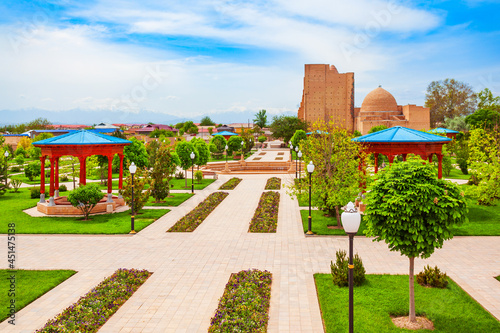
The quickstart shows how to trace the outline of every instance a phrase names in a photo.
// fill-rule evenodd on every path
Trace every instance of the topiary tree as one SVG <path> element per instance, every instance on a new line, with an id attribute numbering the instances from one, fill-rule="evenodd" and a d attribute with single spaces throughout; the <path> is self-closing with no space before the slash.
<path id="1" fill-rule="evenodd" d="M 132 137 L 129 141 L 133 142 L 129 145 L 125 146 L 124 151 L 125 158 L 124 161 L 124 166 L 126 161 L 128 163 L 134 162 L 137 167 L 140 168 L 147 167 L 149 162 L 148 154 L 145 147 L 144 143 L 136 138 Z"/>
<path id="2" fill-rule="evenodd" d="M 148 200 L 149 198 L 151 189 L 144 190 L 145 186 L 148 182 L 147 175 L 147 171 L 142 168 L 138 168 L 134 176 L 134 213 L 138 213 L 140 209 L 142 209 Z M 129 173 L 125 180 L 123 189 L 120 193 L 123 197 L 126 204 L 130 207 L 132 203 L 132 175 Z"/>
<path id="3" fill-rule="evenodd" d="M 208 145 L 207 145 L 203 139 L 199 138 L 194 138 L 196 139 L 191 140 L 197 153 L 196 159 L 196 163 L 198 166 L 202 166 L 207 164 L 210 157 L 210 153 Z"/>
<path id="4" fill-rule="evenodd" d="M 291 139 L 291 141 L 294 147 L 298 146 L 302 141 L 307 139 L 307 136 L 305 131 L 303 130 L 296 130 L 294 134 Z"/>
<path id="5" fill-rule="evenodd" d="M 97 204 L 103 197 L 103 193 L 99 189 L 97 184 L 89 183 L 90 184 L 83 185 L 75 189 L 68 194 L 67 198 L 70 203 L 75 207 L 82 211 L 82 213 L 84 216 L 84 220 L 89 220 L 89 215 L 93 209 Z"/>
<path id="6" fill-rule="evenodd" d="M 414 289 L 414 257 L 428 258 L 436 248 L 441 248 L 444 241 L 453 238 L 451 228 L 462 223 L 467 220 L 467 210 L 463 192 L 455 184 L 438 178 L 432 165 L 417 157 L 409 157 L 407 161 L 393 164 L 379 173 L 365 200 L 366 206 L 364 220 L 367 224 L 366 236 L 375 237 L 374 241 L 386 241 L 391 251 L 397 251 L 409 258 L 409 282 L 410 303 L 409 320 L 416 323 Z"/>
<path id="7" fill-rule="evenodd" d="M 194 152 L 195 150 L 194 146 L 191 142 L 182 141 L 177 143 L 175 150 L 180 162 L 180 167 L 184 170 L 185 174 L 185 186 L 187 189 L 187 170 L 194 164 L 192 163 L 196 163 L 196 158 L 194 162 L 190 157 L 191 152 Z M 195 151 L 196 157 L 198 154 Z"/>
<path id="8" fill-rule="evenodd" d="M 229 149 L 228 150 L 228 154 L 232 156 L 233 152 L 237 152 L 242 150 L 242 147 L 241 142 L 244 141 L 240 136 L 231 136 L 228 141 L 227 144 Z"/>
<path id="9" fill-rule="evenodd" d="M 214 135 L 209 143 L 215 145 L 215 151 L 213 151 L 214 155 L 222 155 L 223 151 L 224 152 L 227 141 L 222 135 Z"/>
<path id="10" fill-rule="evenodd" d="M 267 137 L 264 135 L 258 137 L 258 141 L 261 143 L 265 143 L 263 142 L 267 141 Z"/>

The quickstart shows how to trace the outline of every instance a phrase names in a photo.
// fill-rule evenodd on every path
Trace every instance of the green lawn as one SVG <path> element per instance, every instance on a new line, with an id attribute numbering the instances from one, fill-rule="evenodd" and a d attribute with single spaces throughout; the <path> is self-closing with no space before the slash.
<path id="1" fill-rule="evenodd" d="M 0 321 L 2 321 L 9 316 L 10 297 L 8 297 L 8 293 L 10 286 L 10 281 L 7 279 L 13 274 L 16 276 L 15 281 L 15 289 L 16 312 L 20 310 L 44 294 L 70 277 L 77 272 L 70 270 L 49 270 L 45 271 L 33 270 L 8 270 L 2 269 L 0 272 L 0 289 L 4 293 L 0 299 Z M 18 315 L 15 321 L 19 320 Z"/>
<path id="2" fill-rule="evenodd" d="M 469 211 L 468 215 L 469 221 L 458 227 L 452 228 L 453 234 L 457 236 L 500 236 L 500 200 L 497 199 L 494 206 L 483 206 L 477 204 L 477 200 L 471 199 L 466 196 L 466 200 Z"/>
<path id="3" fill-rule="evenodd" d="M 101 178 L 100 176 L 96 175 L 91 175 L 86 177 L 87 179 L 96 180 L 100 180 Z M 112 178 L 119 178 L 119 173 L 112 173 Z M 106 180 L 107 178 L 107 171 L 106 169 L 105 178 Z M 76 172 L 76 169 L 75 170 Z M 124 176 L 125 178 L 125 175 Z"/>
<path id="4" fill-rule="evenodd" d="M 155 200 L 151 195 L 146 205 L 147 206 L 178 206 L 196 194 L 188 193 L 170 193 L 170 196 L 164 199 L 165 202 L 155 203 Z"/>
<path id="5" fill-rule="evenodd" d="M 417 315 L 424 315 L 434 323 L 435 331 L 421 330 L 417 332 L 451 332 L 455 333 L 484 332 L 500 332 L 500 323 L 456 284 L 450 278 L 448 287 L 443 289 L 422 287 L 415 282 L 415 303 Z M 397 328 L 391 321 L 391 315 L 404 316 L 408 314 L 409 308 L 408 275 L 366 275 L 367 281 L 360 287 L 354 287 L 354 332 L 408 332 L 408 330 Z M 348 332 L 348 301 L 349 287 L 340 288 L 332 284 L 331 274 L 314 274 L 324 324 L 327 332 Z"/>
<path id="6" fill-rule="evenodd" d="M 313 233 L 317 235 L 341 235 L 346 236 L 345 230 L 341 229 L 331 229 L 327 226 L 337 226 L 337 221 L 335 216 L 331 217 L 324 216 L 325 212 L 318 210 L 311 210 L 312 223 L 311 224 Z M 300 211 L 303 224 L 303 229 L 305 233 L 308 229 L 308 219 L 309 213 L 308 209 L 306 210 L 302 210 Z M 364 235 L 364 229 L 366 229 L 366 224 L 364 223 L 362 219 L 357 235 Z"/>
<path id="7" fill-rule="evenodd" d="M 8 178 L 13 179 L 18 179 L 22 181 L 23 183 L 33 185 L 40 185 L 41 180 L 40 176 L 39 176 L 35 178 L 31 181 L 23 174 L 19 175 L 15 175 Z M 50 178 L 46 178 L 45 182 L 46 182 L 47 185 L 50 181 Z"/>
<path id="8" fill-rule="evenodd" d="M 461 170 L 456 168 L 452 168 L 452 169 L 449 176 L 445 176 L 443 172 L 443 178 L 454 179 L 458 179 L 469 180 L 470 176 L 470 174 L 466 175 L 463 174 Z"/>
<path id="9" fill-rule="evenodd" d="M 92 220 L 86 221 L 78 217 L 32 217 L 21 211 L 36 206 L 38 199 L 30 199 L 29 190 L 25 189 L 20 189 L 18 193 L 14 193 L 6 192 L 0 199 L 0 210 L 2 213 L 0 216 L 0 233 L 6 234 L 8 223 L 16 222 L 16 234 L 127 234 L 130 230 L 130 211 L 119 213 L 90 216 Z M 140 231 L 171 210 L 167 209 L 163 210 L 149 210 L 143 209 L 135 216 L 135 230 Z"/>

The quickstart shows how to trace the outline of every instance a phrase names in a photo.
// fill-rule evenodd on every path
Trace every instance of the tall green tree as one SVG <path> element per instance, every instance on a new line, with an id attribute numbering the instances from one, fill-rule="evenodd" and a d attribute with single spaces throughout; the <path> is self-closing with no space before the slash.
<path id="1" fill-rule="evenodd" d="M 369 130 L 368 134 L 369 134 L 381 131 L 387 129 L 388 127 L 384 125 L 378 125 L 373 127 Z"/>
<path id="2" fill-rule="evenodd" d="M 427 88 L 425 106 L 430 108 L 430 117 L 431 127 L 435 127 L 439 123 L 444 123 L 445 118 L 452 118 L 458 116 L 465 116 L 470 114 L 475 110 L 477 103 L 477 96 L 469 85 L 466 83 L 446 78 L 448 79 L 437 81 L 432 81 Z"/>
<path id="3" fill-rule="evenodd" d="M 200 126 L 214 126 L 215 124 L 211 119 L 209 116 L 206 116 L 201 119 Z"/>
<path id="4" fill-rule="evenodd" d="M 138 214 L 137 213 L 144 207 L 148 200 L 151 193 L 151 187 L 145 190 L 146 184 L 150 183 L 149 182 L 148 177 L 148 171 L 144 168 L 137 168 L 136 172 L 134 175 L 134 202 L 134 213 Z M 132 203 L 132 175 L 129 173 L 125 179 L 123 189 L 120 191 L 126 204 L 130 207 Z"/>
<path id="5" fill-rule="evenodd" d="M 261 109 L 263 110 L 259 110 L 255 115 L 255 117 L 253 120 L 254 124 L 260 127 L 261 129 L 267 126 L 267 118 L 266 111 L 265 109 Z"/>
<path id="6" fill-rule="evenodd" d="M 133 143 L 124 147 L 124 153 L 125 157 L 124 164 L 134 162 L 138 168 L 148 167 L 149 160 L 147 152 L 144 143 L 136 138 L 133 137 L 129 140 Z"/>
<path id="7" fill-rule="evenodd" d="M 441 248 L 444 241 L 453 238 L 451 228 L 467 221 L 467 210 L 464 195 L 456 184 L 438 178 L 432 165 L 417 157 L 409 157 L 406 162 L 394 163 L 388 168 L 386 168 L 377 175 L 377 179 L 367 194 L 364 220 L 367 224 L 367 236 L 375 237 L 374 241 L 385 241 L 391 251 L 397 251 L 409 258 L 409 318 L 410 322 L 416 322 L 414 288 L 414 257 L 428 258 L 436 248 Z"/>
<path id="8" fill-rule="evenodd" d="M 316 167 L 312 176 L 312 201 L 313 205 L 337 218 L 337 225 L 341 227 L 340 218 L 340 209 L 350 201 L 354 200 L 360 190 L 360 185 L 363 181 L 365 175 L 358 169 L 359 163 L 358 156 L 362 155 L 360 144 L 352 141 L 352 136 L 348 131 L 332 122 L 328 124 L 318 121 L 313 126 L 313 131 L 317 130 L 325 134 L 311 136 L 306 140 L 302 142 L 302 152 L 307 165 L 311 160 Z"/>
<path id="9" fill-rule="evenodd" d="M 478 93 L 478 103 L 477 108 L 480 109 L 495 110 L 500 112 L 500 96 L 495 97 L 491 91 L 487 88 L 484 89 Z"/>
<path id="10" fill-rule="evenodd" d="M 470 131 L 469 148 L 469 166 L 472 171 L 479 181 L 479 185 L 471 191 L 481 205 L 492 205 L 495 199 L 500 199 L 500 134 L 496 131 L 489 131 L 481 128 L 477 128 Z"/>
<path id="11" fill-rule="evenodd" d="M 192 140 L 194 147 L 197 152 L 196 163 L 196 165 L 201 166 L 206 165 L 208 162 L 210 157 L 210 153 L 209 148 L 205 141 L 200 138 L 196 138 Z"/>
<path id="12" fill-rule="evenodd" d="M 270 126 L 270 130 L 273 134 L 273 137 L 277 139 L 282 138 L 285 142 L 289 142 L 294 133 L 298 130 L 302 130 L 307 131 L 307 123 L 295 116 L 288 116 L 282 115 L 273 117 L 273 121 Z"/>
<path id="13" fill-rule="evenodd" d="M 150 140 L 146 145 L 146 150 L 148 154 L 148 165 L 152 167 L 155 164 L 156 158 L 157 153 L 160 148 L 161 145 L 160 144 L 157 140 Z"/>
<path id="14" fill-rule="evenodd" d="M 445 128 L 461 132 L 468 132 L 470 128 L 469 124 L 467 124 L 465 120 L 467 118 L 464 116 L 455 116 L 457 117 L 450 118 L 446 118 L 445 121 L 444 126 Z"/>
<path id="15" fill-rule="evenodd" d="M 197 156 L 194 145 L 190 142 L 184 141 L 180 141 L 182 142 L 178 142 L 175 148 L 175 151 L 178 157 L 180 162 L 180 166 L 185 172 L 185 186 L 187 189 L 187 170 L 193 166 L 193 164 L 197 161 L 193 161 L 190 157 L 191 152 L 195 152 Z"/>
<path id="16" fill-rule="evenodd" d="M 500 122 L 500 112 L 494 109 L 479 109 L 472 114 L 466 117 L 465 121 L 470 127 L 475 128 L 493 129 L 499 126 Z"/>
<path id="17" fill-rule="evenodd" d="M 172 178 L 172 174 L 174 174 L 176 169 L 176 165 L 172 157 L 170 147 L 167 145 L 161 145 L 158 150 L 156 154 L 156 158 L 149 176 L 151 181 L 151 196 L 155 198 L 155 202 L 159 202 L 165 199 L 169 195 L 170 191 L 170 181 Z"/>

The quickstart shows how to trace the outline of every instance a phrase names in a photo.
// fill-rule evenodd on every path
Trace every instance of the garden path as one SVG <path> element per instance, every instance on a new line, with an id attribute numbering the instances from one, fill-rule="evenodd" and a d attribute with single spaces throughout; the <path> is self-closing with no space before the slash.
<path id="1" fill-rule="evenodd" d="M 154 273 L 102 328 L 99 332 L 206 332 L 230 274 L 245 269 L 254 268 L 271 271 L 273 275 L 270 315 L 268 332 L 322 332 L 323 328 L 313 277 L 313 273 L 328 273 L 337 249 L 348 249 L 348 239 L 344 236 L 304 237 L 298 204 L 282 189 L 279 209 L 278 230 L 275 234 L 247 234 L 248 227 L 267 179 L 273 175 L 242 175 L 243 180 L 193 233 L 166 233 L 167 229 L 227 180 L 229 176 L 221 175 L 218 180 L 172 211 L 136 235 L 104 236 L 18 235 L 18 269 L 75 269 L 78 273 L 17 313 L 16 327 L 5 322 L 0 323 L 0 332 L 32 332 L 79 298 L 118 268 L 148 269 Z M 426 260 L 416 260 L 416 271 L 422 270 L 425 265 L 437 265 L 496 317 L 500 319 L 500 283 L 492 277 L 500 274 L 500 237 L 456 237 Z M 353 245 L 363 260 L 367 273 L 408 274 L 408 259 L 390 251 L 384 243 L 374 243 L 370 238 L 356 237 Z M 291 183 L 294 175 L 278 175 L 286 183 Z M 7 248 L 7 237 L 1 237 L 0 248 Z M 7 261 L 1 261 L 0 268 L 6 268 Z"/>

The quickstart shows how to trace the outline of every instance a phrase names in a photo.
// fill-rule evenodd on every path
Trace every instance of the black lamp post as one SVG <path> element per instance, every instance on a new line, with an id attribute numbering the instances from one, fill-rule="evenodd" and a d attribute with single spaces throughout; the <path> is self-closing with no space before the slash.
<path id="1" fill-rule="evenodd" d="M 298 178 L 298 159 L 296 159 L 296 178 Z M 295 152 L 298 154 L 299 147 L 297 146 L 295 146 Z"/>
<path id="2" fill-rule="evenodd" d="M 194 173 L 194 160 L 196 156 L 194 152 L 191 152 L 190 157 L 192 161 L 192 193 L 194 193 L 194 175 L 193 177 Z"/>
<path id="3" fill-rule="evenodd" d="M 354 267 L 353 262 L 353 239 L 359 228 L 361 218 L 360 214 L 356 209 L 355 205 L 351 202 L 349 202 L 341 216 L 342 224 L 346 233 L 348 234 L 349 238 L 349 266 L 348 264 L 349 272 L 349 312 L 349 333 L 353 333 L 353 283 L 354 285 L 353 276 L 353 271 Z"/>
<path id="4" fill-rule="evenodd" d="M 5 158 L 6 167 L 5 170 L 5 186 L 8 186 L 8 160 L 9 152 L 6 150 L 4 154 Z"/>
<path id="5" fill-rule="evenodd" d="M 311 230 L 312 226 L 311 207 L 311 192 L 312 184 L 311 180 L 312 174 L 314 171 L 315 166 L 314 165 L 312 161 L 310 161 L 310 162 L 307 166 L 307 170 L 309 174 L 309 207 L 308 226 L 308 231 L 305 233 L 308 235 L 312 235 L 313 233 Z"/>
<path id="6" fill-rule="evenodd" d="M 134 212 L 134 175 L 136 171 L 137 168 L 133 161 L 129 167 L 129 171 L 132 177 L 132 189 L 131 208 L 131 229 L 130 234 L 134 234 L 136 233 L 134 223 L 134 217 L 135 219 Z"/>

